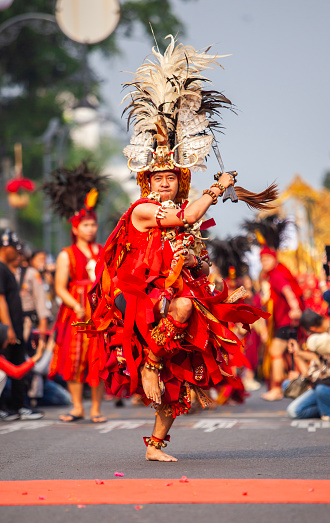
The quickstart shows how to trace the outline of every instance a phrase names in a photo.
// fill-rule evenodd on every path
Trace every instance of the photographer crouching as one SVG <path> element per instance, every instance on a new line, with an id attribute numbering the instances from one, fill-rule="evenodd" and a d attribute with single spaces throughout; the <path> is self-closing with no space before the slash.
<path id="1" fill-rule="evenodd" d="M 306 350 L 302 350 L 297 341 L 293 339 L 289 340 L 289 350 L 293 354 L 295 359 L 310 361 L 309 366 L 306 371 L 302 370 L 302 374 L 305 374 L 304 379 L 299 381 L 297 386 L 309 387 L 288 406 L 287 411 L 288 415 L 292 418 L 300 419 L 313 418 L 320 418 L 324 421 L 330 421 L 330 334 L 329 332 L 330 322 L 329 318 L 324 317 L 316 313 L 310 309 L 306 309 L 303 313 L 300 320 L 300 325 L 306 332 L 308 336 L 306 343 Z M 293 388 L 296 380 L 299 380 L 299 376 L 292 374 L 288 377 L 293 381 L 285 388 L 284 394 L 290 397 L 289 390 Z"/>

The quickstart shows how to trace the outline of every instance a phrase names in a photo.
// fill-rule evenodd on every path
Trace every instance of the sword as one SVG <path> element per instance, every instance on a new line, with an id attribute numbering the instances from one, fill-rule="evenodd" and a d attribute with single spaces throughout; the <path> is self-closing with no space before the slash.
<path id="1" fill-rule="evenodd" d="M 234 177 L 234 183 L 236 183 L 236 181 L 237 171 L 225 171 L 224 165 L 223 162 L 217 143 L 213 143 L 212 146 L 220 167 L 220 172 L 218 172 L 215 176 L 214 174 L 214 179 L 218 181 L 221 176 L 224 172 L 226 172 L 230 174 Z M 230 198 L 233 203 L 237 203 L 238 202 L 238 198 L 235 190 L 233 186 L 230 186 L 225 189 L 225 191 L 223 195 L 223 202 L 227 201 Z"/>

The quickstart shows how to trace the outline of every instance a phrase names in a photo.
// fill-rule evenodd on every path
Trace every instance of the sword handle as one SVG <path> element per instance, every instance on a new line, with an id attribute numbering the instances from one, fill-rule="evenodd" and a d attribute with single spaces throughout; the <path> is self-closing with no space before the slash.
<path id="1" fill-rule="evenodd" d="M 225 172 L 228 174 L 230 174 L 234 177 L 235 181 L 236 184 L 236 178 L 238 174 L 237 171 L 225 171 L 224 172 L 218 171 L 220 172 L 216 172 L 218 173 L 214 175 L 214 178 L 217 182 L 219 179 L 224 173 Z"/>
<path id="2" fill-rule="evenodd" d="M 238 198 L 235 190 L 233 186 L 230 186 L 225 189 L 225 191 L 223 195 L 223 202 L 226 202 L 229 198 L 234 203 L 238 203 Z M 234 178 L 234 183 L 236 183 L 236 176 L 238 175 L 237 171 L 225 171 L 229 174 L 231 174 Z M 222 172 L 218 172 L 215 176 L 214 174 L 214 179 L 218 181 L 219 179 L 223 173 Z"/>

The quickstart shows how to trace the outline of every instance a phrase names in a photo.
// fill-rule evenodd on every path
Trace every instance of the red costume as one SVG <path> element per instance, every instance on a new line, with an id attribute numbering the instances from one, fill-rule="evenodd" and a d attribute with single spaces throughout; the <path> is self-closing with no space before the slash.
<path id="1" fill-rule="evenodd" d="M 49 377 L 52 378 L 57 374 L 61 375 L 65 381 L 73 381 L 81 383 L 86 381 L 91 386 L 97 386 L 99 382 L 98 368 L 95 364 L 97 348 L 96 338 L 88 339 L 80 333 L 76 334 L 76 330 L 72 325 L 72 323 L 79 321 L 73 309 L 62 303 L 60 308 L 55 326 L 56 336 L 56 344 L 53 357 L 51 364 Z M 87 271 L 86 267 L 90 260 L 78 249 L 75 244 L 63 250 L 68 254 L 70 266 L 70 278 L 68 290 L 73 297 L 85 307 L 86 311 L 86 319 L 88 320 L 91 316 L 87 293 L 91 289 L 92 283 Z M 97 257 L 94 253 L 91 248 L 91 258 L 96 261 Z"/>
<path id="2" fill-rule="evenodd" d="M 289 326 L 292 322 L 289 316 L 290 307 L 283 293 L 283 287 L 289 286 L 294 293 L 302 309 L 301 297 L 302 293 L 296 281 L 288 269 L 283 264 L 278 264 L 274 269 L 267 274 L 267 280 L 269 281 L 271 288 L 271 297 L 273 304 L 273 317 L 275 333 L 280 327 Z"/>
<path id="3" fill-rule="evenodd" d="M 319 287 L 319 282 L 314 274 L 305 274 L 300 276 L 299 282 L 302 289 L 304 305 L 306 309 L 311 309 L 315 312 L 323 316 L 328 316 L 328 304 L 324 301 L 323 297 L 323 293 Z"/>
<path id="4" fill-rule="evenodd" d="M 110 393 L 119 396 L 130 396 L 136 392 L 144 396 L 139 369 L 146 361 L 149 350 L 163 359 L 163 367 L 159 373 L 160 384 L 163 395 L 162 401 L 174 416 L 187 411 L 190 407 L 190 393 L 193 388 L 204 407 L 208 402 L 202 390 L 221 383 L 223 375 L 232 374 L 227 361 L 231 355 L 231 365 L 240 366 L 240 341 L 228 327 L 228 322 L 240 322 L 247 326 L 261 317 L 268 318 L 268 314 L 254 307 L 243 304 L 224 303 L 229 295 L 226 284 L 223 292 L 211 293 L 208 280 L 205 276 L 194 278 L 189 271 L 179 263 L 172 268 L 173 246 L 179 234 L 186 234 L 179 228 L 168 229 L 156 227 L 145 233 L 137 231 L 131 223 L 131 213 L 136 206 L 146 202 L 161 206 L 157 201 L 143 198 L 131 206 L 107 241 L 96 268 L 97 279 L 96 284 L 90 294 L 93 321 L 99 337 L 101 350 L 100 355 L 101 376 L 105 381 Z M 166 293 L 170 287 L 175 289 L 177 297 L 189 297 L 193 303 L 193 312 L 187 325 L 180 324 L 169 329 L 166 318 L 156 325 L 153 310 L 155 305 Z M 124 317 L 116 305 L 116 298 L 121 292 L 126 302 Z"/>
<path id="5" fill-rule="evenodd" d="M 276 332 L 281 328 L 290 326 L 292 321 L 289 315 L 290 307 L 282 289 L 286 287 L 290 287 L 298 302 L 300 309 L 303 310 L 302 291 L 295 278 L 287 267 L 280 263 L 278 263 L 275 267 L 265 275 L 265 279 L 270 283 L 270 298 L 268 302 L 268 310 L 273 314 L 272 318 L 273 326 L 272 331 L 276 336 Z M 266 254 L 272 256 L 277 259 L 276 251 L 267 247 L 262 249 L 260 255 Z"/>
<path id="6" fill-rule="evenodd" d="M 52 202 L 53 209 L 60 216 L 66 218 L 73 228 L 71 233 L 74 244 L 62 250 L 68 254 L 69 264 L 69 271 L 67 289 L 74 299 L 85 311 L 85 320 L 90 319 L 91 312 L 87 295 L 95 278 L 95 267 L 97 258 L 102 246 L 94 243 L 87 243 L 90 253 L 88 257 L 76 246 L 76 237 L 73 231 L 85 220 L 92 220 L 97 222 L 96 207 L 99 193 L 104 190 L 103 178 L 90 166 L 85 161 L 72 170 L 61 167 L 52 172 L 50 180 L 44 185 L 44 190 Z M 66 381 L 72 381 L 78 383 L 87 382 L 90 386 L 95 387 L 99 384 L 98 368 L 94 365 L 97 349 L 96 340 L 88 339 L 81 334 L 77 333 L 72 324 L 78 321 L 76 313 L 72 307 L 62 302 L 54 328 L 56 345 L 51 363 L 49 377 L 53 379 L 57 373 Z"/>
<path id="7" fill-rule="evenodd" d="M 189 410 L 193 390 L 203 407 L 211 402 L 203 390 L 220 383 L 225 375 L 231 375 L 229 356 L 234 354 L 232 364 L 237 365 L 240 358 L 240 341 L 228 327 L 228 322 L 241 322 L 247 327 L 261 316 L 268 317 L 268 314 L 244 304 L 226 303 L 228 292 L 226 284 L 222 292 L 211 292 L 207 277 L 198 275 L 205 271 L 206 252 L 199 232 L 202 219 L 192 223 L 183 216 L 190 187 L 190 167 L 205 171 L 204 159 L 210 152 L 213 139 L 213 129 L 219 125 L 211 117 L 219 114 L 220 108 L 231 105 L 230 101 L 217 91 L 203 90 L 204 71 L 217 61 L 218 55 L 211 55 L 180 44 L 170 35 L 170 42 L 164 56 L 153 47 L 155 63 L 150 59 L 139 67 L 133 80 L 127 85 L 134 89 L 123 99 L 128 101 L 129 121 L 134 122 L 134 132 L 129 145 L 124 150 L 130 170 L 137 172 L 137 182 L 141 188 L 141 199 L 134 203 L 122 217 L 106 244 L 96 267 L 97 281 L 89 295 L 92 311 L 92 322 L 88 330 L 99 339 L 99 366 L 109 392 L 120 397 L 140 393 L 146 405 L 150 403 L 142 387 L 141 370 L 157 372 L 161 401 L 156 421 L 166 415 L 174 417 Z M 161 172 L 177 174 L 178 188 L 173 202 L 160 194 L 151 192 L 150 176 Z M 157 225 L 144 233 L 135 229 L 131 220 L 132 210 L 144 203 L 154 204 Z M 238 187 L 240 198 L 259 208 L 274 199 L 274 186 L 257 195 Z M 176 208 L 180 226 L 164 228 L 161 221 L 166 217 L 167 207 Z M 182 305 L 182 317 L 188 320 L 182 324 L 166 312 L 166 305 L 173 297 L 179 310 Z M 164 438 L 158 438 L 161 431 L 144 440 L 147 446 L 159 449 L 165 446 Z M 216 204 L 218 195 L 225 191 L 220 173 L 215 192 L 210 189 L 204 191 Z M 193 256 L 197 262 L 189 269 L 184 266 L 186 256 Z M 160 302 L 162 319 L 158 322 L 154 313 Z M 191 300 L 192 306 L 186 312 L 183 298 Z M 223 180 L 230 186 L 233 180 L 227 172 Z"/>

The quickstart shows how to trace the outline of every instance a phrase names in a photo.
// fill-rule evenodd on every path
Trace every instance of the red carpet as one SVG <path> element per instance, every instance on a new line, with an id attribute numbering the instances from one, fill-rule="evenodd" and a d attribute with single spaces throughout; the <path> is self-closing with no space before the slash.
<path id="1" fill-rule="evenodd" d="M 0 505 L 33 505 L 122 504 L 179 503 L 330 503 L 330 480 L 256 479 L 188 479 L 188 482 L 181 482 L 177 479 L 170 480 L 162 479 L 117 479 L 106 480 L 102 483 L 98 480 L 47 480 L 25 481 L 6 481 L 0 482 Z"/>

